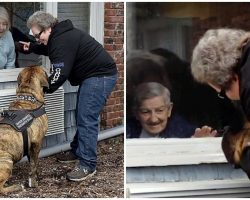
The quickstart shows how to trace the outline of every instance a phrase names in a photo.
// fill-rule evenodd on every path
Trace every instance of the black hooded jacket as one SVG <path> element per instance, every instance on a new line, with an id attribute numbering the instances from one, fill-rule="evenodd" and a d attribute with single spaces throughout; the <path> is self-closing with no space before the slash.
<path id="1" fill-rule="evenodd" d="M 240 89 L 240 101 L 244 112 L 248 120 L 250 120 L 250 42 L 248 42 L 248 43 L 243 49 L 243 54 L 242 54 L 239 66 L 240 72 L 239 71 Z"/>
<path id="2" fill-rule="evenodd" d="M 49 78 L 49 89 L 45 92 L 51 93 L 58 89 L 67 79 L 70 81 L 71 85 L 76 86 L 81 84 L 83 80 L 91 77 L 104 76 L 108 76 L 116 74 L 117 72 L 116 64 L 112 58 L 101 45 L 92 37 L 88 34 L 82 31 L 75 28 L 70 20 L 67 20 L 60 22 L 53 27 L 49 38 L 47 46 L 41 45 L 35 45 L 31 46 L 31 51 L 35 53 L 44 55 L 48 55 L 51 62 L 51 75 Z"/>

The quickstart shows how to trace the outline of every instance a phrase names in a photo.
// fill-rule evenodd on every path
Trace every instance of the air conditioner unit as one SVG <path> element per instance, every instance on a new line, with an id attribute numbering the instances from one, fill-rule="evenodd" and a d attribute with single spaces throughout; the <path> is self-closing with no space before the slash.
<path id="1" fill-rule="evenodd" d="M 64 91 L 62 87 L 59 88 L 59 89 L 52 94 L 46 94 L 45 97 L 45 104 L 46 102 L 45 109 L 48 116 L 48 130 L 47 135 L 51 135 L 61 133 L 65 132 L 64 131 Z M 0 90 L 0 108 L 1 110 L 6 109 L 8 109 L 10 102 L 16 99 L 16 89 L 2 89 L 4 90 Z"/>

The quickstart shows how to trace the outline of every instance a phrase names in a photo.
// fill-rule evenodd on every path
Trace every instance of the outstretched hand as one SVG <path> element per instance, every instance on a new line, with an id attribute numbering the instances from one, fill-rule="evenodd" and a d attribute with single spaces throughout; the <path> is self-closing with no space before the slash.
<path id="1" fill-rule="evenodd" d="M 30 42 L 26 42 L 20 41 L 19 42 L 23 47 L 24 52 L 25 51 L 29 51 L 30 46 Z"/>
<path id="2" fill-rule="evenodd" d="M 197 137 L 195 138 L 202 137 L 215 137 L 217 134 L 217 130 L 213 130 L 211 127 L 207 126 L 204 126 L 200 128 L 196 128 L 195 131 L 194 135 L 191 137 Z"/>

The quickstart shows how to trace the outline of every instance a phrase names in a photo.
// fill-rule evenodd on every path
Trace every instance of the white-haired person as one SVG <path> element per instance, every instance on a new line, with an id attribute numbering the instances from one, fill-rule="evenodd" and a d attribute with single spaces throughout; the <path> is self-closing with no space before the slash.
<path id="1" fill-rule="evenodd" d="M 9 14 L 5 8 L 0 6 L 0 69 L 10 69 L 15 68 L 15 47 L 12 35 L 10 31 L 9 32 L 10 26 Z"/>
<path id="2" fill-rule="evenodd" d="M 58 161 L 63 162 L 70 162 L 79 161 L 75 169 L 67 173 L 67 179 L 74 181 L 81 181 L 90 177 L 96 173 L 97 155 L 98 123 L 98 118 L 103 108 L 108 97 L 111 93 L 116 83 L 117 77 L 117 70 L 116 65 L 113 59 L 103 47 L 103 46 L 87 33 L 74 27 L 70 20 L 59 21 L 50 14 L 43 11 L 38 11 L 29 17 L 27 24 L 39 44 L 28 43 L 22 42 L 24 50 L 48 56 L 51 63 L 51 74 L 49 78 L 49 88 L 44 91 L 47 93 L 53 93 L 68 79 L 72 86 L 79 86 L 77 99 L 76 114 L 76 123 L 77 129 L 76 134 L 71 144 L 71 151 L 64 155 L 58 157 Z"/>
<path id="3" fill-rule="evenodd" d="M 222 29 L 216 29 L 208 30 L 199 41 L 194 49 L 192 59 L 191 68 L 194 78 L 199 82 L 207 84 L 217 91 L 220 98 L 227 97 L 232 100 L 240 101 L 244 113 L 249 121 L 250 119 L 250 50 L 250 34 L 244 31 L 245 30 L 221 28 Z"/>
<path id="4" fill-rule="evenodd" d="M 159 83 L 155 82 L 146 82 L 138 85 L 135 90 L 134 94 L 133 107 L 133 111 L 135 118 L 134 120 L 130 119 L 127 123 L 126 128 L 126 134 L 127 138 L 179 138 L 202 137 L 214 137 L 217 135 L 217 131 L 208 126 L 204 126 L 200 128 L 190 123 L 186 120 L 180 115 L 176 113 L 172 113 L 172 107 L 175 105 L 171 102 L 170 91 L 166 87 Z"/>
<path id="5" fill-rule="evenodd" d="M 236 130 L 232 129 L 229 125 L 229 129 L 224 133 L 222 143 L 222 148 L 228 161 L 238 167 L 240 166 L 248 175 L 250 179 L 250 139 L 249 135 L 250 125 L 249 120 L 250 122 L 250 34 L 244 31 L 245 30 L 221 28 L 222 29 L 216 29 L 208 30 L 200 40 L 194 49 L 193 54 L 191 67 L 194 78 L 198 81 L 207 84 L 217 91 L 220 98 L 228 98 L 240 103 L 239 109 L 243 112 L 244 116 L 240 125 Z"/>

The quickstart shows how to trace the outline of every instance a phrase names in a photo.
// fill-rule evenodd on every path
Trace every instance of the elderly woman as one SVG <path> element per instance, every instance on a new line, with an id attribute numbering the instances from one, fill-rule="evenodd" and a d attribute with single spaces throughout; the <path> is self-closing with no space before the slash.
<path id="1" fill-rule="evenodd" d="M 127 138 L 178 138 L 201 137 L 212 137 L 216 136 L 217 132 L 216 130 L 212 130 L 212 128 L 204 125 L 201 129 L 191 124 L 180 115 L 176 113 L 171 114 L 172 112 L 173 103 L 171 102 L 169 90 L 161 84 L 156 82 L 145 82 L 137 86 L 134 94 L 133 109 L 136 120 L 130 119 L 127 123 L 126 130 Z"/>
<path id="2" fill-rule="evenodd" d="M 208 30 L 200 40 L 193 52 L 193 55 L 191 67 L 194 78 L 200 82 L 205 83 L 209 85 L 218 92 L 218 96 L 221 98 L 227 97 L 232 100 L 239 100 L 241 106 L 246 118 L 242 126 L 236 131 L 231 130 L 225 133 L 223 138 L 222 147 L 226 157 L 229 162 L 241 167 L 246 172 L 250 179 L 250 139 L 249 135 L 250 119 L 250 47 L 250 35 L 243 30 L 229 29 L 218 29 L 214 30 Z"/>
<path id="3" fill-rule="evenodd" d="M 217 29 L 215 30 L 208 30 L 205 34 L 200 40 L 193 52 L 192 62 L 191 67 L 194 78 L 198 81 L 209 85 L 218 92 L 218 96 L 221 98 L 227 97 L 232 100 L 240 100 L 243 110 L 246 115 L 247 119 L 250 120 L 250 80 L 249 82 L 250 74 L 250 53 L 249 55 L 250 45 L 249 41 L 250 39 L 250 35 L 243 30 L 229 29 Z"/>
<path id="4" fill-rule="evenodd" d="M 0 69 L 8 69 L 15 68 L 15 47 L 13 39 L 11 34 L 9 30 L 10 26 L 10 22 L 8 13 L 6 9 L 2 7 L 0 7 Z"/>

